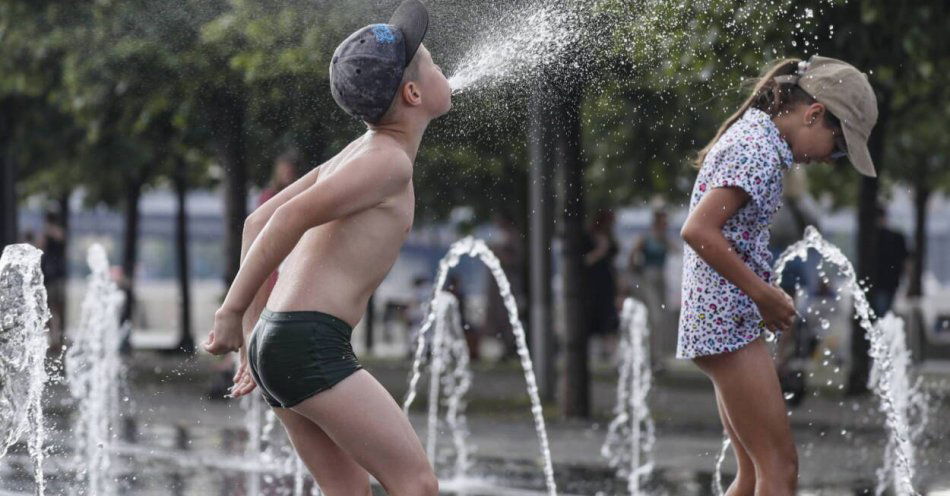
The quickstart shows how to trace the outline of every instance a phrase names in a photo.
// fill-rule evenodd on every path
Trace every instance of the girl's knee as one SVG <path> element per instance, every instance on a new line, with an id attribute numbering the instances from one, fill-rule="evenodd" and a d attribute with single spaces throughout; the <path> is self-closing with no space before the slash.
<path id="1" fill-rule="evenodd" d="M 794 473 L 797 478 L 798 468 L 798 460 L 797 449 L 793 443 L 790 443 L 781 449 L 777 450 L 780 459 L 779 460 L 781 466 L 786 467 L 788 472 Z"/>
<path id="2" fill-rule="evenodd" d="M 779 487 L 793 491 L 797 488 L 798 474 L 798 457 L 794 445 L 790 448 L 778 449 L 774 450 L 768 467 L 764 472 L 763 476 L 777 487 Z"/>
<path id="3" fill-rule="evenodd" d="M 786 455 L 786 463 L 787 469 L 785 476 L 787 482 L 793 490 L 797 487 L 799 468 L 799 462 L 797 452 L 793 446 Z"/>
<path id="4" fill-rule="evenodd" d="M 421 471 L 407 481 L 406 486 L 400 494 L 407 496 L 438 496 L 439 492 L 439 481 L 431 470 L 425 471 Z"/>
<path id="5" fill-rule="evenodd" d="M 391 488 L 389 484 L 384 483 L 385 488 L 389 494 L 397 496 L 438 496 L 439 486 L 439 482 L 433 471 L 428 466 L 421 468 L 410 473 L 399 474 L 398 482 L 393 483 Z"/>
<path id="6" fill-rule="evenodd" d="M 428 496 L 438 496 L 439 492 L 439 483 L 437 477 L 430 471 L 424 476 L 423 476 L 419 482 L 419 493 L 417 494 Z"/>

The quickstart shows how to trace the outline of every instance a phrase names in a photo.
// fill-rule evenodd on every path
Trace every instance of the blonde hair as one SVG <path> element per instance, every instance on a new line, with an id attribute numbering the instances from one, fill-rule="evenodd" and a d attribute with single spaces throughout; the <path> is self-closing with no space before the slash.
<path id="1" fill-rule="evenodd" d="M 774 79 L 780 76 L 795 74 L 801 59 L 789 58 L 778 62 L 766 70 L 764 74 L 757 80 L 751 94 L 744 102 L 737 111 L 730 116 L 719 128 L 717 132 L 710 142 L 698 152 L 694 166 L 700 169 L 706 156 L 723 134 L 751 108 L 759 109 L 772 117 L 789 110 L 799 104 L 810 104 L 816 101 L 795 83 L 780 83 Z M 827 117 L 831 114 L 826 112 Z"/>

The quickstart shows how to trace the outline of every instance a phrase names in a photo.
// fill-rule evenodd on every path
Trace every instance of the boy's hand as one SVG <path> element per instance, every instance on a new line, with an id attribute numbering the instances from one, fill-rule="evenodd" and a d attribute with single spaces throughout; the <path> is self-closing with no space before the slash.
<path id="1" fill-rule="evenodd" d="M 794 322 L 795 314 L 794 301 L 784 290 L 772 285 L 766 285 L 761 292 L 754 299 L 767 329 L 774 331 L 778 331 L 785 332 L 789 330 Z"/>
<path id="2" fill-rule="evenodd" d="M 246 347 L 239 351 L 240 361 L 239 366 L 233 378 L 234 383 L 230 390 L 230 397 L 235 398 L 243 396 L 251 392 L 256 386 L 248 366 Z"/>
<path id="3" fill-rule="evenodd" d="M 243 346 L 242 317 L 242 313 L 229 311 L 221 307 L 215 314 L 214 324 L 212 329 L 209 334 L 207 341 L 203 345 L 204 349 L 211 354 L 220 355 L 228 352 L 237 351 Z"/>

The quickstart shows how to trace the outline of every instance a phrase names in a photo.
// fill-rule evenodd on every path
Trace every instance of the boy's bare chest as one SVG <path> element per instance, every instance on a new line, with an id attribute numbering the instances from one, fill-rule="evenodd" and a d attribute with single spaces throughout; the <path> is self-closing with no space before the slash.
<path id="1" fill-rule="evenodd" d="M 393 223 L 393 227 L 407 234 L 411 229 L 414 221 L 415 201 L 414 191 L 411 182 L 402 194 L 393 197 L 392 202 L 385 211 L 389 210 L 386 214 Z"/>
<path id="2" fill-rule="evenodd" d="M 415 201 L 414 193 L 411 184 L 404 191 L 389 198 L 380 204 L 372 208 L 338 221 L 338 228 L 351 232 L 359 232 L 364 236 L 371 238 L 385 237 L 389 241 L 402 240 L 411 229 L 414 221 Z"/>

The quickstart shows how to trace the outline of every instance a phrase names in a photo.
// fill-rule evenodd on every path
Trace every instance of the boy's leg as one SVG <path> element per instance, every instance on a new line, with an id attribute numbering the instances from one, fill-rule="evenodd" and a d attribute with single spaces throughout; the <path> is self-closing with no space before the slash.
<path id="1" fill-rule="evenodd" d="M 273 408 L 276 414 L 284 426 L 298 454 L 316 480 L 324 494 L 328 496 L 367 496 L 371 494 L 369 475 L 356 461 L 332 441 L 322 429 L 313 422 L 299 414 L 284 408 Z"/>
<path id="2" fill-rule="evenodd" d="M 746 448 L 755 466 L 756 484 L 756 494 L 782 496 L 794 494 L 797 485 L 798 465 L 796 449 L 793 440 L 773 361 L 762 339 L 758 339 L 738 351 L 699 358 L 694 360 L 714 382 L 731 425 L 742 446 Z"/>
<path id="3" fill-rule="evenodd" d="M 386 390 L 366 370 L 359 370 L 334 386 L 296 405 L 292 409 L 315 423 L 339 446 L 379 481 L 390 496 L 436 496 L 438 492 L 438 482 L 424 452 L 421 444 L 407 417 Z"/>
<path id="4" fill-rule="evenodd" d="M 717 389 L 716 394 L 717 407 L 725 430 L 731 442 L 731 446 L 737 461 L 737 470 L 736 477 L 725 493 L 726 496 L 753 496 L 755 488 L 755 466 L 748 452 L 735 433 L 724 407 L 724 406 Z"/>

